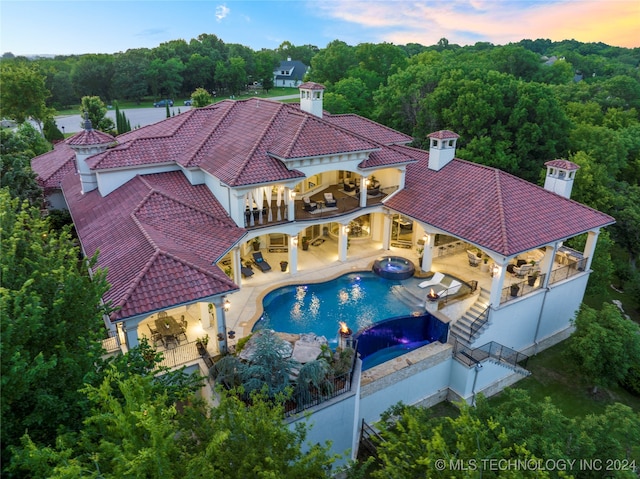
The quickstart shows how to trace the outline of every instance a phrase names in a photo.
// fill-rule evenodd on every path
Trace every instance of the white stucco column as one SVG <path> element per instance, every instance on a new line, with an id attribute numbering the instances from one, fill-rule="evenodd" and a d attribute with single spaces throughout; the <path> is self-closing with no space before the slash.
<path id="1" fill-rule="evenodd" d="M 126 344 L 129 349 L 133 348 L 139 345 L 138 329 L 139 321 L 125 321 L 123 324 L 123 329 L 125 334 Z"/>
<path id="2" fill-rule="evenodd" d="M 288 242 L 289 250 L 288 254 L 289 268 L 289 273 L 294 276 L 297 272 L 298 248 L 298 235 L 290 235 Z"/>
<path id="3" fill-rule="evenodd" d="M 551 278 L 555 256 L 561 243 L 556 243 L 551 246 L 546 246 L 544 255 L 539 266 L 541 271 L 545 276 L 541 286 L 544 288 L 547 288 Z"/>
<path id="4" fill-rule="evenodd" d="M 290 188 L 286 188 L 285 191 L 288 210 L 288 221 L 295 221 L 295 192 Z"/>
<path id="5" fill-rule="evenodd" d="M 229 201 L 229 214 L 235 223 L 240 227 L 245 228 L 245 198 L 245 192 L 239 193 L 230 188 Z"/>
<path id="6" fill-rule="evenodd" d="M 585 266 L 585 271 L 590 270 L 591 265 L 595 251 L 596 245 L 600 230 L 599 229 L 594 231 L 589 231 L 583 252 L 584 257 L 588 259 L 587 260 Z"/>
<path id="7" fill-rule="evenodd" d="M 383 225 L 383 230 L 382 247 L 385 251 L 390 249 L 391 232 L 391 214 L 384 214 Z"/>
<path id="8" fill-rule="evenodd" d="M 347 230 L 348 226 L 340 225 L 339 229 L 338 242 L 338 250 L 339 260 L 343 262 L 347 260 L 348 240 L 348 234 Z"/>
<path id="9" fill-rule="evenodd" d="M 404 189 L 406 176 L 406 167 L 402 167 L 404 168 L 399 169 L 399 180 L 398 189 L 400 190 Z"/>
<path id="10" fill-rule="evenodd" d="M 227 338 L 225 313 L 223 307 L 223 303 L 224 301 L 222 297 L 215 297 L 212 302 L 214 306 L 213 313 L 214 328 L 216 329 L 216 335 L 220 335 L 223 339 L 219 341 L 217 337 L 209 339 L 217 341 L 219 351 L 224 355 L 227 351 Z"/>
<path id="11" fill-rule="evenodd" d="M 360 186 L 360 207 L 366 207 L 367 201 L 367 180 L 368 178 L 364 176 L 361 177 Z"/>
<path id="12" fill-rule="evenodd" d="M 495 272 L 492 278 L 490 296 L 490 304 L 492 307 L 496 307 L 500 305 L 501 296 L 504 285 L 504 281 L 506 273 L 506 267 L 508 262 L 506 261 L 501 263 L 495 262 L 498 268 L 497 275 Z"/>
<path id="13" fill-rule="evenodd" d="M 232 249 L 231 253 L 232 261 L 233 276 L 233 280 L 237 285 L 241 285 L 241 261 L 240 248 L 236 246 Z"/>
<path id="14" fill-rule="evenodd" d="M 432 266 L 433 256 L 433 250 L 435 242 L 435 234 L 431 234 L 426 231 L 426 239 L 424 243 L 423 257 L 421 265 L 421 269 L 424 271 L 430 271 Z"/>

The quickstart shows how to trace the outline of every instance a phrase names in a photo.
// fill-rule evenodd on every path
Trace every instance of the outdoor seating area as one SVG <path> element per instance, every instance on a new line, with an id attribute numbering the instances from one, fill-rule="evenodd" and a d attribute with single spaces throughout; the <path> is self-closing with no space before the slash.
<path id="1" fill-rule="evenodd" d="M 270 264 L 266 261 L 265 260 L 261 252 L 255 252 L 253 253 L 254 263 L 263 273 L 268 271 L 272 269 Z"/>
<path id="2" fill-rule="evenodd" d="M 166 349 L 174 349 L 179 345 L 188 341 L 186 333 L 188 324 L 183 315 L 179 321 L 166 312 L 160 312 L 154 321 L 153 325 L 147 324 L 151 337 L 152 342 L 156 346 L 162 345 Z"/>

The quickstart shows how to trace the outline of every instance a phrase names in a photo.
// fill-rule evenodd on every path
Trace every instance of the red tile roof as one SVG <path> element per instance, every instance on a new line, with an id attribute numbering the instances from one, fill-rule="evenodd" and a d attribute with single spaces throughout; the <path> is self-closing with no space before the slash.
<path id="1" fill-rule="evenodd" d="M 407 144 L 413 141 L 412 137 L 375 122 L 366 118 L 354 114 L 332 115 L 324 112 L 323 118 L 330 123 L 334 124 L 359 135 L 385 145 L 400 144 Z"/>
<path id="2" fill-rule="evenodd" d="M 546 244 L 565 239 L 586 231 L 612 224 L 615 220 L 611 217 L 574 201 L 563 197 L 500 170 L 457 159 L 453 160 L 438 172 L 428 169 L 428 152 L 419 150 L 414 152 L 421 160 L 407 167 L 406 188 L 391 197 L 385 204 L 394 210 L 479 246 L 506 256 L 512 256 Z"/>
<path id="3" fill-rule="evenodd" d="M 268 100 L 252 98 L 240 101 L 226 100 L 204 108 L 195 109 L 146 127 L 118 136 L 118 145 L 88 159 L 87 164 L 96 170 L 147 165 L 176 163 L 186 167 L 200 167 L 230 186 L 240 186 L 281 181 L 304 177 L 300 171 L 288 168 L 278 158 L 301 158 L 338 153 L 386 149 L 386 144 L 407 143 L 410 138 L 368 120 L 351 117 L 322 119 L 300 110 L 298 106 Z M 379 155 L 363 167 L 393 165 L 407 161 L 403 155 L 391 149 Z M 369 129 L 372 136 L 366 136 Z"/>
<path id="4" fill-rule="evenodd" d="M 232 291 L 238 288 L 215 264 L 246 232 L 237 227 L 205 185 L 191 186 L 182 172 L 171 172 L 136 177 L 104 198 L 96 190 L 82 195 L 78 175 L 68 175 L 63 182 L 63 190 L 71 209 L 73 219 L 85 252 L 89 257 L 99 250 L 98 267 L 108 269 L 107 279 L 111 287 L 103 298 L 119 308 L 111 317 L 114 321 L 210 296 Z"/>
<path id="5" fill-rule="evenodd" d="M 31 165 L 32 169 L 37 175 L 37 180 L 41 187 L 46 190 L 59 189 L 62 179 L 69 173 L 75 171 L 75 153 L 66 142 L 60 142 L 55 145 L 53 150 L 37 157 L 37 161 L 32 161 Z"/>
<path id="6" fill-rule="evenodd" d="M 455 139 L 459 138 L 459 135 L 449 130 L 439 130 L 441 131 L 434 132 L 426 136 L 430 137 L 428 138 L 445 139 Z"/>
<path id="7" fill-rule="evenodd" d="M 112 143 L 115 141 L 114 137 L 98 130 L 88 129 L 84 129 L 82 130 L 66 140 L 65 142 L 71 146 L 90 146 L 107 145 Z"/>
<path id="8" fill-rule="evenodd" d="M 324 90 L 325 86 L 321 84 L 313 82 L 306 82 L 299 85 L 298 88 L 301 89 L 320 90 Z"/>
<path id="9" fill-rule="evenodd" d="M 547 166 L 564 169 L 569 170 L 579 170 L 580 166 L 570 161 L 562 159 L 554 159 L 543 164 Z"/>

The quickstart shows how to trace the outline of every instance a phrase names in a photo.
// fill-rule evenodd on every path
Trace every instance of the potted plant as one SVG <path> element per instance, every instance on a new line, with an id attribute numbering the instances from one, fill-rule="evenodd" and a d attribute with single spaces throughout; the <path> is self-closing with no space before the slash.
<path id="1" fill-rule="evenodd" d="M 539 272 L 534 270 L 528 277 L 528 285 L 533 287 L 539 275 Z"/>
<path id="2" fill-rule="evenodd" d="M 512 284 L 510 287 L 510 294 L 515 297 L 517 296 L 520 288 L 518 284 Z"/>
<path id="3" fill-rule="evenodd" d="M 224 271 L 226 275 L 230 278 L 232 278 L 232 275 L 233 271 L 231 267 L 232 266 L 226 266 Z"/>
<path id="4" fill-rule="evenodd" d="M 485 256 L 482 261 L 481 265 L 480 266 L 480 270 L 483 272 L 487 272 L 489 271 L 489 267 L 488 263 L 489 259 L 487 256 Z"/>
<path id="5" fill-rule="evenodd" d="M 301 244 L 302 242 L 302 248 L 304 251 L 308 250 L 309 246 L 309 239 L 307 236 L 303 236 L 302 239 Z"/>
<path id="6" fill-rule="evenodd" d="M 280 265 L 281 269 L 282 272 L 286 272 L 287 266 L 288 266 L 288 262 L 286 261 L 280 261 Z"/>
<path id="7" fill-rule="evenodd" d="M 419 247 L 417 248 L 416 248 L 419 258 L 419 263 L 422 264 L 424 248 L 423 247 Z"/>
<path id="8" fill-rule="evenodd" d="M 207 353 L 207 347 L 209 339 L 209 335 L 205 335 L 205 336 L 197 338 L 196 342 L 196 346 L 198 351 L 200 355 L 203 355 Z"/>
<path id="9" fill-rule="evenodd" d="M 259 251 L 260 249 L 260 239 L 259 237 L 255 237 L 252 241 L 252 243 L 254 251 Z"/>

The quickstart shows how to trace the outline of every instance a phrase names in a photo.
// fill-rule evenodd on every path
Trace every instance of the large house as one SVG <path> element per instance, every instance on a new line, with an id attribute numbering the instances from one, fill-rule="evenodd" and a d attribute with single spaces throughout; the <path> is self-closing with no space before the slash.
<path id="1" fill-rule="evenodd" d="M 334 405 L 341 413 L 319 412 L 323 425 L 315 433 L 346 430 L 346 437 L 356 437 L 360 419 L 375 420 L 385 408 L 402 399 L 406 403 L 432 403 L 450 396 L 470 400 L 479 392 L 504 386 L 523 373 L 515 362 L 506 368 L 511 353 L 519 358 L 564 339 L 571 331 L 571 321 L 583 298 L 600 229 L 614 222 L 613 218 L 569 199 L 577 165 L 564 160 L 548 160 L 543 188 L 499 170 L 455 158 L 458 135 L 448 130 L 431 133 L 428 152 L 407 146 L 413 138 L 356 115 L 330 115 L 323 111 L 323 85 L 309 82 L 300 85 L 300 105 L 286 104 L 262 99 L 226 100 L 114 137 L 86 128 L 31 163 L 53 205 L 69 207 L 85 255 L 99 251 L 98 267 L 106 268 L 111 287 L 103 300 L 115 308 L 105 322 L 114 337 L 114 347 L 134 347 L 142 336 L 164 339 L 157 322 L 165 315 L 178 319 L 186 340 L 176 344 L 157 342 L 171 365 L 196 361 L 194 341 L 210 331 L 209 353 L 225 352 L 229 342 L 248 334 L 260 314 L 260 297 L 275 284 L 320 278 L 370 265 L 373 258 L 388 251 L 416 262 L 419 270 L 451 273 L 467 286 L 436 307 L 436 314 L 450 325 L 449 344 L 430 345 L 407 360 L 361 373 L 349 399 Z M 564 246 L 565 240 L 586 234 L 585 248 L 580 252 Z M 334 439 L 338 452 L 353 447 L 353 439 Z M 264 274 L 256 253 L 274 268 Z M 322 238 L 314 251 L 302 251 L 307 243 Z"/>
<path id="2" fill-rule="evenodd" d="M 303 81 L 305 75 L 310 67 L 298 60 L 292 60 L 289 56 L 286 61 L 281 61 L 278 67 L 275 68 L 273 73 L 274 77 L 274 87 L 298 87 Z"/>

